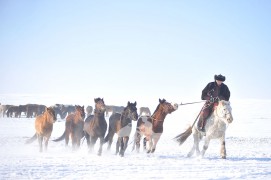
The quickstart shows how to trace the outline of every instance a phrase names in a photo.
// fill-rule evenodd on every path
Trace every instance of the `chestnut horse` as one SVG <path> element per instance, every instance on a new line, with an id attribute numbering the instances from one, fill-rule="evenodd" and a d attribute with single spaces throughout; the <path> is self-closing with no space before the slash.
<path id="1" fill-rule="evenodd" d="M 53 124 L 57 119 L 55 113 L 55 112 L 52 107 L 47 108 L 46 106 L 44 113 L 36 117 L 35 124 L 36 133 L 35 133 L 33 137 L 27 140 L 26 143 L 27 144 L 31 143 L 38 138 L 39 146 L 39 151 L 42 152 L 43 150 L 43 146 L 42 144 L 44 139 L 45 143 L 45 150 L 47 150 L 48 142 L 52 132 L 53 128 Z"/>
<path id="2" fill-rule="evenodd" d="M 65 142 L 67 147 L 68 146 L 69 140 L 70 135 L 71 137 L 73 150 L 77 149 L 80 147 L 80 143 L 82 138 L 84 135 L 83 129 L 84 123 L 85 114 L 84 110 L 84 106 L 75 106 L 75 112 L 70 114 L 66 117 L 65 130 L 61 137 L 58 138 L 54 140 L 53 141 L 57 142 L 63 140 L 65 137 Z"/>
<path id="3" fill-rule="evenodd" d="M 106 106 L 103 99 L 101 98 L 95 98 L 94 100 L 95 104 L 94 115 L 91 115 L 87 117 L 85 121 L 84 126 L 85 135 L 89 149 L 89 152 L 93 152 L 92 151 L 96 142 L 99 137 L 100 140 L 100 146 L 98 152 L 99 157 L 102 153 L 102 147 L 104 143 L 104 138 L 107 128 L 107 123 L 105 119 L 105 116 Z"/>
<path id="4" fill-rule="evenodd" d="M 128 145 L 129 138 L 132 128 L 132 120 L 137 121 L 138 117 L 138 115 L 136 105 L 136 101 L 135 103 L 131 103 L 128 101 L 127 105 L 122 113 L 115 113 L 110 116 L 109 121 L 109 128 L 107 136 L 105 138 L 105 144 L 108 140 L 108 151 L 111 147 L 111 146 L 115 132 L 116 133 L 118 134 L 118 140 L 116 144 L 116 154 L 118 154 L 118 153 L 123 157 L 126 149 Z"/>
<path id="5" fill-rule="evenodd" d="M 159 99 L 159 103 L 156 109 L 152 115 L 153 116 L 144 116 L 139 118 L 137 122 L 137 126 L 134 138 L 135 138 L 134 143 L 133 150 L 136 144 L 136 148 L 137 152 L 139 152 L 140 146 L 140 141 L 143 134 L 145 136 L 144 140 L 149 142 L 147 153 L 152 153 L 156 150 L 156 146 L 163 132 L 163 124 L 165 119 L 167 115 L 177 110 L 178 108 L 178 104 L 174 103 L 175 104 L 167 102 L 164 98 L 163 100 Z"/>

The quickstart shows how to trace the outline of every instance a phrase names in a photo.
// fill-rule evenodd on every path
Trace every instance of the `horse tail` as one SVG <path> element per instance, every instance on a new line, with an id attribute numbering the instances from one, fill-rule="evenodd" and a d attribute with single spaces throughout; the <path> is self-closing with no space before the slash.
<path id="1" fill-rule="evenodd" d="M 179 144 L 180 145 L 182 145 L 186 140 L 192 133 L 192 126 L 190 126 L 186 131 L 178 135 L 174 138 L 173 139 L 177 141 Z"/>
<path id="2" fill-rule="evenodd" d="M 26 140 L 25 144 L 29 144 L 36 140 L 37 138 L 37 134 L 35 133 L 30 139 Z"/>
<path id="3" fill-rule="evenodd" d="M 66 135 L 66 129 L 63 134 L 61 134 L 63 135 L 58 138 L 53 140 L 55 142 L 56 142 L 60 141 L 64 139 Z"/>

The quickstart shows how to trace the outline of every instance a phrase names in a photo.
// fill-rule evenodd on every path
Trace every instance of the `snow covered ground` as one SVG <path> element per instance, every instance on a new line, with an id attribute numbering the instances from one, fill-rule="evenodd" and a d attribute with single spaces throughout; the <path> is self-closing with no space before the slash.
<path id="1" fill-rule="evenodd" d="M 0 118 L 0 179 L 103 179 L 107 178 L 126 179 L 271 179 L 271 113 L 270 108 L 271 100 L 232 100 L 232 105 L 234 121 L 229 126 L 226 133 L 227 160 L 221 159 L 219 155 L 220 145 L 218 140 L 212 140 L 204 158 L 201 159 L 196 157 L 188 158 L 186 156 L 192 146 L 193 140 L 191 135 L 181 147 L 171 139 L 188 128 L 188 124 L 193 122 L 202 104 L 198 104 L 182 106 L 176 111 L 166 117 L 164 127 L 164 131 L 154 154 L 147 154 L 142 151 L 139 153 L 131 152 L 132 144 L 129 145 L 124 158 L 115 155 L 115 148 L 116 134 L 110 151 L 106 151 L 107 144 L 104 145 L 102 156 L 97 156 L 97 143 L 93 154 L 88 153 L 86 142 L 84 141 L 79 151 L 73 152 L 70 147 L 66 148 L 63 141 L 57 142 L 50 141 L 48 147 L 48 151 L 43 153 L 39 153 L 38 148 L 38 142 L 36 141 L 31 144 L 25 145 L 24 142 L 34 134 L 34 118 Z M 1 104 L 25 104 L 31 102 L 41 100 L 33 97 L 9 96 L 0 95 Z M 54 139 L 63 134 L 65 123 L 63 120 L 59 120 L 55 123 L 51 139 Z M 133 121 L 133 130 L 130 139 L 131 144 L 136 124 Z M 151 111 L 155 109 L 158 103 L 157 98 L 157 104 L 153 103 L 150 107 Z"/>

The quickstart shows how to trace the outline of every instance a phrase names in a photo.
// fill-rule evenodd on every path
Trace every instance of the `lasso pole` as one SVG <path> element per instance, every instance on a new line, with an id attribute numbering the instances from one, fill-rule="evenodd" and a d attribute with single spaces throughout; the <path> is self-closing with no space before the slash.
<path id="1" fill-rule="evenodd" d="M 206 102 L 204 99 L 203 101 L 193 102 L 185 103 L 177 104 L 181 106 L 182 105 L 186 105 L 199 103 Z"/>

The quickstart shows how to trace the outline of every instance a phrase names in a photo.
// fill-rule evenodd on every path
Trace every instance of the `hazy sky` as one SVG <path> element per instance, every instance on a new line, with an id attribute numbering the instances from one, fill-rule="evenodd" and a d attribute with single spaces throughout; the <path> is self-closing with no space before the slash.
<path id="1" fill-rule="evenodd" d="M 0 79 L 1 85 L 0 94 L 21 94 L 25 93 L 34 94 L 59 94 L 63 96 L 69 94 L 86 95 L 90 98 L 97 97 L 139 100 L 165 98 L 179 102 L 183 100 L 200 100 L 201 92 L 208 82 L 214 81 L 214 74 L 221 74 L 226 76 L 226 83 L 231 90 L 231 99 L 254 98 L 271 99 L 270 67 L 271 47 L 271 1 L 267 0 L 206 0 L 202 1 L 186 0 L 146 0 L 126 1 L 110 0 L 82 1 L 52 0 L 40 1 L 28 0 L 24 1 L 14 0 L 0 0 Z"/>

